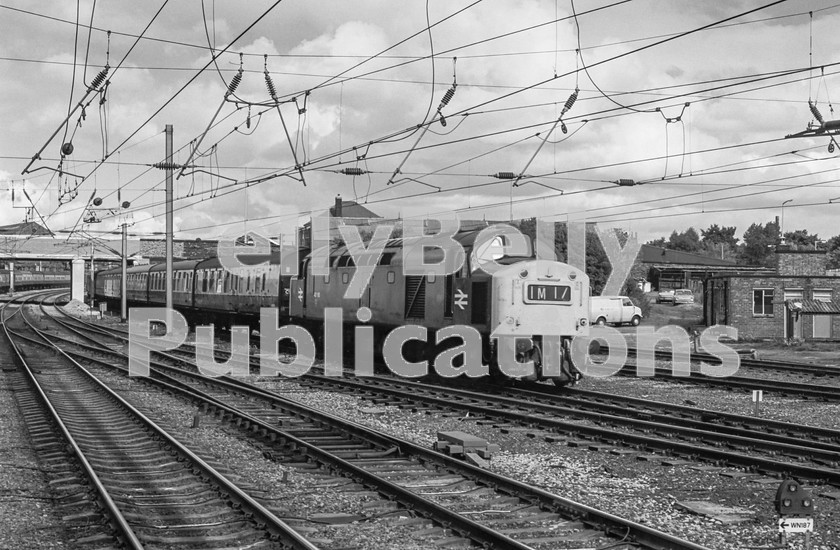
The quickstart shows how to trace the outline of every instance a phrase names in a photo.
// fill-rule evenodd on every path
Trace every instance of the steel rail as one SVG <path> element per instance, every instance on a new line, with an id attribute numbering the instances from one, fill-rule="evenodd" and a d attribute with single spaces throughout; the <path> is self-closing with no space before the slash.
<path id="1" fill-rule="evenodd" d="M 578 433 L 598 440 L 615 442 L 620 444 L 680 453 L 686 456 L 702 457 L 717 462 L 725 462 L 768 472 L 797 475 L 809 479 L 828 482 L 840 487 L 840 470 L 835 468 L 827 469 L 818 468 L 699 446 L 692 443 L 684 443 L 625 432 L 616 432 L 612 429 L 567 422 L 551 417 L 490 407 L 478 401 L 497 405 L 505 400 L 484 394 L 474 393 L 474 402 L 456 401 L 450 398 L 422 395 L 415 391 L 381 387 L 372 387 L 366 384 L 345 379 L 307 375 L 311 378 L 318 378 L 329 384 L 340 384 L 374 392 L 393 395 L 405 400 L 415 402 L 419 400 L 441 408 L 463 410 L 493 418 L 498 418 L 530 426 L 536 426 L 565 433 Z M 650 422 L 645 424 L 652 430 L 663 432 L 674 432 L 674 426 Z M 531 403 L 507 399 L 506 405 L 512 405 L 521 409 L 532 407 Z M 600 415 L 604 422 L 611 421 L 610 415 Z M 694 439 L 702 439 L 702 434 L 697 434 Z M 709 431 L 708 436 L 720 436 Z M 558 407 L 557 412 L 568 412 Z M 643 421 L 633 421 L 641 426 Z M 450 389 L 441 387 L 445 392 Z"/>
<path id="2" fill-rule="evenodd" d="M 225 417 L 235 418 L 244 423 L 246 429 L 260 433 L 273 440 L 278 438 L 309 453 L 323 462 L 351 473 L 355 477 L 391 494 L 406 507 L 429 515 L 444 514 L 451 517 L 446 521 L 450 527 L 465 533 L 475 533 L 472 529 L 479 529 L 481 536 L 469 535 L 474 540 L 491 548 L 528 548 L 512 539 L 506 542 L 495 539 L 497 533 L 469 519 L 452 512 L 411 492 L 299 438 L 179 381 L 167 382 L 153 377 L 165 375 L 160 369 L 174 370 L 181 376 L 188 376 L 202 383 L 218 385 L 252 397 L 266 399 L 275 405 L 313 419 L 317 422 L 330 425 L 386 448 L 396 448 L 402 454 L 418 457 L 425 461 L 437 463 L 449 470 L 460 472 L 470 478 L 524 499 L 538 502 L 541 507 L 597 527 L 605 532 L 643 545 L 647 548 L 658 550 L 704 550 L 701 546 L 545 491 L 471 465 L 464 462 L 350 421 L 322 412 L 313 410 L 266 390 L 254 387 L 236 379 L 211 378 L 175 367 L 154 363 L 150 371 L 153 375 L 149 380 L 206 403 Z M 158 354 L 180 362 L 185 361 L 181 358 L 162 352 Z M 111 350 L 111 355 L 124 355 Z M 88 356 L 84 358 L 89 361 L 96 361 Z"/>
<path id="3" fill-rule="evenodd" d="M 163 429 L 102 382 L 75 360 L 66 352 L 51 342 L 41 331 L 30 325 L 31 329 L 43 340 L 43 345 L 55 350 L 73 364 L 95 385 L 100 388 L 117 403 L 152 431 L 178 454 L 190 462 L 217 485 L 229 497 L 251 513 L 259 524 L 291 548 L 302 550 L 318 550 L 318 547 L 308 541 L 274 514 L 255 500 Z M 81 355 L 83 359 L 90 360 L 88 356 Z M 80 457 L 82 451 L 76 447 Z"/>
<path id="4" fill-rule="evenodd" d="M 16 312 L 8 317 L 3 317 L 7 307 L 11 302 L 7 302 L 0 310 L 0 318 L 2 322 L 4 335 L 14 353 L 18 363 L 24 372 L 35 394 L 49 413 L 49 415 L 61 433 L 72 453 L 83 469 L 105 509 L 118 535 L 129 548 L 140 550 L 144 548 L 142 544 L 112 498 L 67 427 L 45 393 L 12 337 L 7 321 L 19 313 L 23 319 L 22 309 L 31 296 L 24 299 Z"/>

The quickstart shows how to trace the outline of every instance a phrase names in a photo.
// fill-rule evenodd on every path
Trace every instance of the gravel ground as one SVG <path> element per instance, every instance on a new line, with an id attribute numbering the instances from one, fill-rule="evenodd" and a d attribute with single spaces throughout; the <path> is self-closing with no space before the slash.
<path id="1" fill-rule="evenodd" d="M 631 377 L 611 377 L 602 379 L 586 378 L 577 386 L 581 389 L 611 393 L 619 395 L 690 406 L 712 410 L 751 416 L 756 414 L 751 391 L 732 391 L 693 384 L 685 384 Z M 840 430 L 840 418 L 837 414 L 840 407 L 837 403 L 781 396 L 765 391 L 758 410 L 758 417 L 781 421 Z"/>
<path id="2" fill-rule="evenodd" d="M 192 427 L 197 408 L 179 398 L 164 394 L 140 381 L 112 373 L 100 368 L 91 368 L 111 387 L 203 458 L 208 460 L 229 478 L 320 547 L 329 548 L 382 550 L 396 548 L 411 550 L 422 550 L 431 546 L 428 541 L 412 539 L 409 513 L 396 509 L 373 493 L 360 486 L 344 481 L 337 483 L 335 477 L 317 469 L 303 469 L 269 460 L 266 447 L 242 436 L 238 430 L 220 422 L 214 417 L 201 415 L 197 429 Z M 353 514 L 365 518 L 350 524 L 326 525 L 320 522 L 317 514 Z"/>
<path id="3" fill-rule="evenodd" d="M 691 540 L 717 550 L 757 548 L 771 548 L 777 543 L 776 518 L 772 503 L 779 481 L 767 477 L 746 475 L 733 468 L 719 468 L 676 460 L 672 466 L 660 465 L 661 460 L 640 461 L 636 457 L 639 453 L 623 456 L 617 447 L 601 445 L 595 453 L 586 447 L 569 447 L 562 436 L 554 443 L 545 442 L 545 432 L 506 428 L 496 428 L 470 420 L 438 413 L 418 414 L 392 406 L 376 406 L 355 397 L 331 392 L 302 390 L 296 382 L 275 380 L 264 384 L 284 396 L 429 447 L 435 440 L 437 431 L 454 430 L 464 431 L 500 445 L 503 449 L 491 460 L 491 469 L 571 499 Z M 840 549 L 840 506 L 836 500 L 817 497 L 816 529 L 812 541 L 814 550 Z M 730 523 L 686 512 L 677 505 L 687 501 L 707 501 L 717 505 L 739 508 L 739 521 Z M 792 539 L 788 548 L 803 548 L 804 537 Z M 362 410 L 377 410 L 374 415 Z"/>
<path id="4" fill-rule="evenodd" d="M 48 484 L 47 477 L 41 468 L 36 454 L 32 449 L 27 428 L 20 413 L 7 373 L 3 371 L 0 375 L 0 518 L 0 549 L 29 549 L 68 548 L 60 511 L 55 507 Z M 14 368 L 4 337 L 0 341 L 0 364 L 4 370 Z"/>
<path id="5" fill-rule="evenodd" d="M 658 460 L 643 461 L 612 446 L 572 447 L 561 436 L 554 442 L 546 442 L 544 433 L 483 425 L 468 419 L 439 414 L 419 414 L 393 407 L 374 406 L 356 397 L 334 392 L 314 391 L 291 381 L 272 380 L 264 383 L 287 397 L 426 446 L 433 444 L 438 430 L 462 430 L 501 445 L 503 450 L 492 458 L 491 469 L 573 499 L 689 539 L 716 550 L 788 548 L 798 550 L 804 548 L 804 536 L 794 534 L 786 547 L 778 544 L 775 512 L 772 503 L 778 480 L 749 475 L 735 469 L 699 465 L 677 460 L 667 467 Z M 260 451 L 209 419 L 202 419 L 202 429 L 188 430 L 194 409 L 167 396 L 147 396 L 145 390 L 137 393 L 139 399 L 180 427 L 184 438 L 200 446 L 272 499 L 287 499 L 293 505 L 285 515 L 304 517 L 314 509 L 313 501 L 346 512 L 363 511 L 364 497 L 320 486 L 322 479 L 294 469 L 283 482 L 283 466 L 266 460 Z M 591 379 L 584 379 L 580 388 L 603 391 L 742 414 L 753 414 L 751 394 L 642 379 L 625 378 Z M 837 405 L 766 395 L 759 414 L 773 419 L 840 429 Z M 394 523 L 393 516 L 384 516 L 347 528 L 329 528 L 307 523 L 312 533 L 337 545 L 354 543 L 360 548 L 410 548 L 405 540 L 381 539 L 386 534 L 379 522 Z M 840 550 L 840 501 L 816 496 L 815 532 L 811 542 L 813 550 Z M 737 517 L 716 519 L 688 512 L 678 505 L 687 501 L 704 501 L 732 508 Z M 814 487 L 815 495 L 826 489 Z"/>

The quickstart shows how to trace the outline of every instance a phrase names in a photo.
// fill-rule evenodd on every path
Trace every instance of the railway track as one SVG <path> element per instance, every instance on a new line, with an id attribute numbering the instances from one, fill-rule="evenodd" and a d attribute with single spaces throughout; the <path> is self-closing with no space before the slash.
<path id="1" fill-rule="evenodd" d="M 501 395 L 487 395 L 487 391 L 498 393 L 498 389 L 485 388 L 484 393 L 412 382 L 397 378 L 374 378 L 340 379 L 309 374 L 303 377 L 323 387 L 339 385 L 357 392 L 367 392 L 373 399 L 387 397 L 385 402 L 407 407 L 422 403 L 430 407 L 463 411 L 504 422 L 536 427 L 569 435 L 735 466 L 780 476 L 794 476 L 840 487 L 840 431 L 798 425 L 623 397 L 609 394 L 568 389 L 560 395 L 544 384 L 526 384 L 523 389 L 505 389 Z M 186 345 L 182 351 L 182 362 L 195 351 Z"/>
<path id="2" fill-rule="evenodd" d="M 74 517 L 84 526 L 99 515 L 90 504 L 90 500 L 102 503 L 107 526 L 98 532 L 76 537 L 77 542 L 98 544 L 105 547 L 122 546 L 132 548 L 207 548 L 238 545 L 256 548 L 295 548 L 312 550 L 316 548 L 293 530 L 101 382 L 74 359 L 54 345 L 25 318 L 26 300 L 19 304 L 7 304 L 0 312 L 6 338 L 15 355 L 18 368 L 13 381 L 19 390 L 29 386 L 30 393 L 20 400 L 39 449 L 47 452 L 45 458 L 53 462 L 68 461 L 78 468 L 67 472 L 60 485 L 66 492 L 61 498 L 81 504 Z"/>
<path id="3" fill-rule="evenodd" d="M 782 476 L 794 476 L 840 487 L 840 472 L 837 468 L 840 458 L 840 445 L 824 442 L 814 442 L 777 434 L 762 434 L 734 427 L 728 429 L 662 415 L 652 421 L 614 407 L 609 412 L 592 410 L 590 406 L 561 406 L 549 395 L 541 402 L 532 395 L 518 393 L 513 397 L 398 380 L 364 379 L 351 379 L 311 376 L 306 377 L 321 388 L 341 386 L 354 389 L 356 393 L 366 393 L 379 404 L 461 411 L 474 417 L 493 420 L 502 425 L 509 424 L 547 430 L 575 438 L 612 444 L 741 467 L 750 470 Z M 640 416 L 653 417 L 648 413 Z"/>
<path id="4" fill-rule="evenodd" d="M 737 375 L 719 378 L 705 375 L 699 372 L 699 367 L 692 364 L 691 376 L 674 376 L 670 368 L 657 366 L 649 378 L 672 383 L 702 385 L 719 388 L 744 391 L 759 390 L 784 396 L 791 396 L 828 401 L 840 401 L 840 368 L 796 363 L 770 362 L 741 358 L 741 366 L 754 371 L 763 371 L 770 374 L 775 378 L 742 375 L 743 369 Z M 700 353 L 692 353 L 690 359 L 693 364 L 703 361 L 713 363 L 720 363 L 715 357 Z M 637 377 L 636 365 L 628 364 L 615 374 L 619 376 Z M 674 357 L 670 351 L 656 350 L 655 358 L 664 361 L 673 361 Z M 628 355 L 634 356 L 637 350 L 628 347 Z M 811 377 L 812 382 L 801 382 L 803 376 Z"/>
<path id="5" fill-rule="evenodd" d="M 607 544 L 615 548 L 700 549 L 700 546 L 588 507 L 388 435 L 303 406 L 235 379 L 209 378 L 185 369 L 184 359 L 168 354 L 156 354 L 149 381 L 201 403 L 202 409 L 240 427 L 271 451 L 275 460 L 298 463 L 305 457 L 343 475 L 360 481 L 380 494 L 480 545 L 505 548 L 577 547 L 579 539 L 596 546 Z M 84 344 L 76 340 L 66 344 L 79 350 L 67 352 L 93 362 L 95 355 L 109 357 L 108 364 L 123 356 L 111 346 Z"/>

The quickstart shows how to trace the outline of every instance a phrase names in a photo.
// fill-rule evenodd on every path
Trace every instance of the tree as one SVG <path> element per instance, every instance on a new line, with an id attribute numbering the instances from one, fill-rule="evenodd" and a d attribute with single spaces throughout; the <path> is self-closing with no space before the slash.
<path id="1" fill-rule="evenodd" d="M 727 227 L 728 226 L 721 227 L 716 224 L 712 224 L 708 229 L 701 231 L 703 249 L 700 253 L 709 257 L 720 258 L 732 258 L 737 255 L 739 238 L 734 236 L 737 229 L 735 226 Z"/>
<path id="2" fill-rule="evenodd" d="M 840 234 L 827 240 L 825 244 L 827 251 L 827 269 L 840 269 Z"/>
<path id="3" fill-rule="evenodd" d="M 668 241 L 667 248 L 674 250 L 689 252 L 699 252 L 702 248 L 699 235 L 693 227 L 690 227 L 682 233 L 678 233 L 673 231 Z"/>
<path id="4" fill-rule="evenodd" d="M 739 239 L 734 236 L 736 231 L 736 226 L 725 227 L 720 227 L 716 224 L 712 224 L 707 230 L 701 230 L 702 240 L 704 244 L 720 245 L 721 244 L 729 245 L 733 247 L 737 246 Z"/>
<path id="5" fill-rule="evenodd" d="M 816 234 L 812 235 L 809 235 L 807 229 L 801 229 L 790 232 L 786 232 L 784 235 L 784 239 L 786 244 L 790 245 L 796 249 L 812 249 L 819 238 Z"/>
<path id="6" fill-rule="evenodd" d="M 778 225 L 774 222 L 769 222 L 765 225 L 753 223 L 745 232 L 743 236 L 743 246 L 741 250 L 741 260 L 748 265 L 761 266 L 765 266 L 770 267 L 772 263 L 774 248 L 778 240 Z"/>

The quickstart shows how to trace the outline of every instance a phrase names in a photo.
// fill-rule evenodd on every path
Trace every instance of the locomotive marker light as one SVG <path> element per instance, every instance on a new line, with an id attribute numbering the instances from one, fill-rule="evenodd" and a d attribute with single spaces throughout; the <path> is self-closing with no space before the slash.
<path id="1" fill-rule="evenodd" d="M 779 515 L 778 526 L 780 541 L 783 545 L 787 545 L 787 533 L 805 533 L 805 549 L 811 550 L 810 534 L 813 530 L 814 524 L 813 516 L 814 508 L 813 497 L 810 491 L 804 488 L 795 480 L 789 479 L 783 481 L 778 488 L 774 501 L 775 508 Z"/>

